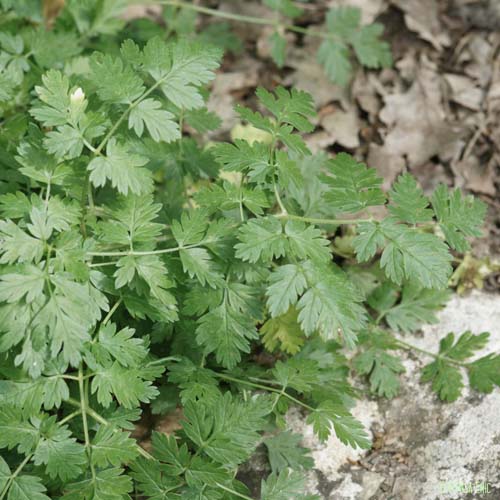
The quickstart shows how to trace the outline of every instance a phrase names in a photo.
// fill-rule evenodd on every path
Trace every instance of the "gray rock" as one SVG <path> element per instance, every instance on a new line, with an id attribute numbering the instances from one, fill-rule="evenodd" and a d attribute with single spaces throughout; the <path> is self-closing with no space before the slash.
<path id="1" fill-rule="evenodd" d="M 381 431 L 377 434 L 378 447 L 366 453 L 349 449 L 332 436 L 324 445 L 318 441 L 298 410 L 291 411 L 288 422 L 294 431 L 304 434 L 304 445 L 311 448 L 316 467 L 309 475 L 308 490 L 324 499 L 339 500 L 422 500 L 470 498 L 500 499 L 500 390 L 484 396 L 466 389 L 458 402 L 447 404 L 440 402 L 427 386 L 419 383 L 419 370 L 430 359 L 409 352 L 403 360 L 407 371 L 402 378 L 402 391 L 398 397 L 390 401 L 360 401 L 353 412 L 369 429 Z M 449 332 L 461 333 L 467 330 L 477 333 L 488 330 L 491 334 L 491 341 L 481 355 L 494 351 L 500 352 L 500 296 L 474 292 L 466 297 L 455 296 L 441 313 L 439 323 L 424 328 L 421 335 L 407 336 L 406 340 L 424 349 L 436 352 L 441 338 Z M 489 493 L 458 492 L 459 487 L 477 487 L 488 482 Z"/>

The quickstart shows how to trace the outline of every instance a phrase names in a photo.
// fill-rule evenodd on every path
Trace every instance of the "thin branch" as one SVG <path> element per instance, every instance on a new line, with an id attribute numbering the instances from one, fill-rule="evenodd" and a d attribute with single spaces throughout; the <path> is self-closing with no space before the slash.
<path id="1" fill-rule="evenodd" d="M 103 425 L 111 427 L 115 432 L 119 432 L 121 430 L 107 420 L 94 410 L 88 406 L 86 408 L 86 413 L 99 423 Z M 145 450 L 136 442 L 136 446 L 138 453 L 142 455 L 146 459 L 154 460 L 154 457 Z M 81 404 L 76 400 L 70 397 L 66 402 L 77 408 L 81 408 Z"/>
<path id="2" fill-rule="evenodd" d="M 114 313 L 116 311 L 123 301 L 123 299 L 121 296 L 115 303 L 108 313 L 102 321 L 101 325 L 103 326 L 107 324 L 107 323 L 110 319 Z"/>
<path id="3" fill-rule="evenodd" d="M 84 389 L 84 381 L 83 368 L 81 364 L 78 373 L 78 381 L 80 396 L 80 409 L 82 417 L 85 445 L 89 462 L 90 469 L 93 483 L 95 483 L 96 479 L 96 475 L 92 459 L 92 452 L 88 426 L 87 413 L 87 396 Z"/>
<path id="4" fill-rule="evenodd" d="M 331 219 L 313 218 L 294 215 L 286 213 L 276 215 L 276 217 L 281 218 L 301 221 L 314 224 L 338 225 L 342 225 L 357 224 L 365 222 L 373 222 L 373 219 Z"/>
<path id="5" fill-rule="evenodd" d="M 285 23 L 281 23 L 276 19 L 255 17 L 212 9 L 210 8 L 177 0 L 162 0 L 157 3 L 195 11 L 202 14 L 229 20 L 253 24 L 274 26 L 276 30 L 283 30 L 290 31 L 319 38 L 333 40 L 338 40 L 338 36 L 333 33 L 322 32 Z"/>
<path id="6" fill-rule="evenodd" d="M 243 499 L 246 500 L 253 500 L 252 498 L 248 496 L 238 492 L 219 483 L 216 483 L 216 486 L 221 489 L 233 495 Z"/>
<path id="7" fill-rule="evenodd" d="M 148 251 L 135 251 L 131 250 L 125 251 L 95 252 L 88 252 L 87 255 L 90 256 L 97 256 L 102 257 L 106 256 L 110 257 L 131 256 L 141 256 L 156 255 L 176 252 L 180 250 L 194 248 L 211 243 L 215 243 L 217 239 L 209 239 L 196 244 L 189 245 L 183 246 L 179 246 L 171 248 Z"/>
<path id="8" fill-rule="evenodd" d="M 411 350 L 416 351 L 436 359 L 441 359 L 451 364 L 462 367 L 466 367 L 469 366 L 469 363 L 464 363 L 439 354 L 437 353 L 433 353 L 424 349 L 418 347 L 399 339 L 396 339 L 397 344 L 402 348 L 406 350 Z"/>
<path id="9" fill-rule="evenodd" d="M 277 388 L 251 382 L 245 380 L 232 377 L 231 376 L 219 373 L 215 373 L 215 377 L 252 387 L 270 392 L 276 393 L 282 395 L 291 401 L 311 411 L 316 411 L 314 408 L 307 404 L 292 396 L 288 393 L 283 391 L 283 387 Z"/>

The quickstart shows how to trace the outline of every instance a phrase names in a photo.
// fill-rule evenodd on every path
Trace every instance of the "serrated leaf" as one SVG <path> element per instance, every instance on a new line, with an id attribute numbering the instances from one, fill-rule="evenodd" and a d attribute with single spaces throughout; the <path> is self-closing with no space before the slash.
<path id="1" fill-rule="evenodd" d="M 5 461 L 0 455 L 0 492 L 3 491 L 9 480 L 11 476 L 11 472 L 9 466 Z"/>
<path id="2" fill-rule="evenodd" d="M 264 218 L 252 219 L 240 228 L 238 236 L 240 243 L 236 244 L 236 257 L 249 262 L 254 263 L 259 260 L 268 261 L 285 255 L 286 249 L 286 240 L 280 220 L 274 217 L 266 217 Z"/>
<path id="3" fill-rule="evenodd" d="M 55 70 L 49 70 L 42 78 L 43 86 L 35 86 L 35 90 L 39 98 L 45 105 L 40 104 L 31 109 L 30 113 L 47 127 L 63 125 L 67 123 L 69 116 L 70 103 L 69 90 L 69 79 L 59 71 Z"/>
<path id="4" fill-rule="evenodd" d="M 269 207 L 269 203 L 265 194 L 261 189 L 246 189 L 225 181 L 222 188 L 215 184 L 207 188 L 200 191 L 196 196 L 196 201 L 203 207 L 212 213 L 218 210 L 224 211 L 233 210 L 241 206 L 245 207 L 255 215 L 263 215 L 263 208 Z"/>
<path id="5" fill-rule="evenodd" d="M 16 219 L 23 218 L 31 211 L 31 204 L 30 200 L 23 192 L 17 191 L 17 192 L 0 195 L 0 211 L 3 217 L 10 219 Z"/>
<path id="6" fill-rule="evenodd" d="M 269 37 L 270 49 L 270 53 L 273 60 L 278 67 L 281 68 L 285 65 L 286 54 L 287 40 L 276 31 Z"/>
<path id="7" fill-rule="evenodd" d="M 176 438 L 172 435 L 168 435 L 158 432 L 153 432 L 152 437 L 153 451 L 153 455 L 157 460 L 161 461 L 164 469 L 172 476 L 180 476 L 187 467 L 188 468 L 191 457 L 186 444 L 179 446 Z"/>
<path id="8" fill-rule="evenodd" d="M 385 196 L 381 189 L 382 178 L 379 177 L 375 169 L 367 168 L 364 163 L 359 163 L 350 155 L 346 153 L 340 153 L 327 163 L 329 176 L 323 176 L 322 179 L 329 187 L 324 196 L 325 201 L 337 212 L 342 213 L 350 213 L 359 211 L 371 206 L 383 205 L 385 201 Z"/>
<path id="9" fill-rule="evenodd" d="M 246 353 L 250 352 L 250 340 L 254 339 L 258 337 L 253 319 L 232 308 L 225 299 L 221 305 L 207 313 L 199 319 L 199 325 L 196 330 L 196 336 L 198 344 L 204 347 L 206 353 L 215 353 L 217 362 L 228 368 L 233 368 L 241 359 L 241 352 Z"/>
<path id="10" fill-rule="evenodd" d="M 42 483 L 42 481 L 39 477 L 23 474 L 14 478 L 10 487 L 7 500 L 51 500 L 46 494 L 46 488 Z"/>
<path id="11" fill-rule="evenodd" d="M 302 500 L 311 499 L 311 497 L 304 494 L 305 488 L 305 477 L 299 472 L 288 470 L 283 470 L 278 474 L 274 472 L 268 476 L 266 480 L 262 480 L 261 487 L 261 500 Z"/>
<path id="12" fill-rule="evenodd" d="M 422 371 L 422 382 L 432 382 L 432 390 L 436 392 L 441 400 L 448 402 L 455 401 L 460 396 L 463 386 L 462 376 L 458 368 L 439 359 L 425 366 Z"/>
<path id="13" fill-rule="evenodd" d="M 200 108 L 185 112 L 185 119 L 186 123 L 200 133 L 204 133 L 216 130 L 219 128 L 222 122 L 218 115 L 214 112 L 210 111 L 206 108 Z"/>
<path id="14" fill-rule="evenodd" d="M 163 474 L 163 467 L 159 463 L 145 459 L 141 457 L 131 465 L 131 476 L 136 482 L 139 491 L 151 500 L 168 500 L 172 498 L 171 493 L 180 486 L 180 482 L 173 477 Z"/>
<path id="15" fill-rule="evenodd" d="M 384 26 L 378 23 L 374 23 L 363 27 L 359 30 L 350 34 L 349 39 L 354 49 L 356 56 L 361 64 L 369 68 L 391 67 L 393 60 L 390 45 L 386 42 L 381 40 L 380 38 L 384 30 Z"/>
<path id="16" fill-rule="evenodd" d="M 136 442 L 129 437 L 129 433 L 120 431 L 112 427 L 102 425 L 99 428 L 92 442 L 92 460 L 96 466 L 101 467 L 109 465 L 115 466 L 132 461 L 138 454 Z"/>
<path id="17" fill-rule="evenodd" d="M 39 429 L 24 417 L 21 411 L 10 407 L 6 406 L 0 409 L 0 448 L 6 448 L 10 449 L 17 448 L 17 451 L 22 454 L 28 454 L 34 450 L 39 440 Z"/>
<path id="18" fill-rule="evenodd" d="M 212 149 L 215 159 L 223 166 L 224 170 L 229 171 L 247 172 L 250 179 L 256 181 L 263 181 L 268 173 L 271 171 L 268 146 L 260 142 L 254 142 L 253 144 L 241 139 L 235 139 L 234 144 L 222 143 L 216 145 Z"/>
<path id="19" fill-rule="evenodd" d="M 136 74 L 132 68 L 123 62 L 121 58 L 114 58 L 108 54 L 95 53 L 89 60 L 90 71 L 89 78 L 96 87 L 99 98 L 104 101 L 119 104 L 130 104 L 142 95 L 145 89 L 141 78 Z"/>
<path id="20" fill-rule="evenodd" d="M 279 267 L 269 275 L 269 281 L 270 284 L 266 291 L 267 301 L 267 305 L 273 318 L 286 313 L 289 309 L 289 307 L 296 304 L 300 295 L 304 292 L 307 286 L 306 276 L 304 270 L 300 265 L 294 264 L 287 264 Z"/>
<path id="21" fill-rule="evenodd" d="M 49 432 L 44 431 L 44 437 L 38 444 L 34 456 L 34 461 L 35 465 L 40 465 L 44 463 L 46 472 L 51 478 L 59 477 L 64 482 L 79 476 L 83 471 L 83 467 L 87 462 L 87 458 L 84 446 L 76 442 L 76 439 L 71 437 L 71 432 L 65 427 L 53 425 Z"/>
<path id="22" fill-rule="evenodd" d="M 315 105 L 311 95 L 307 92 L 295 89 L 287 90 L 283 87 L 279 86 L 274 91 L 274 95 L 261 87 L 256 90 L 256 94 L 261 102 L 275 117 L 278 123 L 290 125 L 299 131 L 304 132 L 310 132 L 314 129 L 313 125 L 309 122 L 308 118 L 316 115 Z"/>
<path id="23" fill-rule="evenodd" d="M 390 328 L 396 331 L 400 330 L 406 333 L 417 330 L 423 323 L 436 323 L 437 319 L 436 312 L 442 308 L 450 297 L 449 290 L 443 290 L 421 289 L 420 287 L 410 284 L 406 284 L 403 288 L 400 302 L 396 305 L 390 307 L 386 313 L 385 318 Z"/>
<path id="24" fill-rule="evenodd" d="M 400 175 L 390 191 L 389 196 L 391 203 L 388 207 L 389 212 L 400 221 L 412 224 L 423 223 L 432 221 L 433 213 L 429 206 L 429 200 L 423 194 L 423 192 L 412 175 L 406 173 Z"/>
<path id="25" fill-rule="evenodd" d="M 366 320 L 366 314 L 364 308 L 360 305 L 362 298 L 349 280 L 346 274 L 334 265 L 319 265 L 309 261 L 304 264 L 308 285 L 308 289 L 298 302 L 299 318 L 303 331 L 309 335 L 318 330 L 324 339 L 342 339 L 348 347 L 353 347 L 356 339 L 356 332 L 362 328 Z"/>
<path id="26" fill-rule="evenodd" d="M 340 405 L 329 401 L 325 401 L 318 406 L 315 411 L 308 416 L 307 422 L 313 425 L 314 430 L 321 441 L 325 441 L 330 434 L 333 426 L 336 435 L 341 442 L 354 448 L 369 449 L 371 446 L 371 442 L 362 424 L 351 415 L 350 412 Z"/>
<path id="27" fill-rule="evenodd" d="M 352 66 L 349 57 L 349 51 L 347 46 L 343 43 L 339 41 L 328 40 L 324 40 L 321 44 L 318 50 L 317 55 L 318 62 L 323 66 L 326 73 L 330 80 L 344 87 L 350 81 L 352 73 Z"/>
<path id="28" fill-rule="evenodd" d="M 326 22 L 328 30 L 340 37 L 347 38 L 359 27 L 361 20 L 361 11 L 359 8 L 351 6 L 340 6 L 342 7 L 333 8 L 328 11 L 326 17 Z"/>
<path id="29" fill-rule="evenodd" d="M 287 237 L 291 255 L 295 256 L 299 259 L 306 259 L 308 258 L 314 262 L 322 263 L 327 262 L 331 259 L 331 254 L 328 248 L 330 244 L 329 240 L 323 237 L 321 231 L 311 225 L 307 225 L 300 221 L 289 220 L 285 226 L 285 233 Z"/>
<path id="30" fill-rule="evenodd" d="M 112 204 L 108 205 L 109 211 L 109 218 L 112 220 L 100 221 L 97 226 L 96 230 L 100 241 L 105 244 L 129 246 L 130 245 L 145 244 L 153 242 L 161 233 L 163 226 L 155 221 L 162 206 L 154 202 L 153 196 L 149 195 L 138 196 L 128 195 L 127 197 L 119 196 Z"/>
<path id="31" fill-rule="evenodd" d="M 155 397 L 158 393 L 157 389 L 152 385 L 152 380 L 159 376 L 163 370 L 153 370 L 146 368 L 125 368 L 115 361 L 110 367 L 99 367 L 92 381 L 91 388 L 92 394 L 96 393 L 98 402 L 104 407 L 108 407 L 112 401 L 112 396 L 116 397 L 117 401 L 126 408 L 132 408 L 139 405 L 142 402 L 146 403 Z"/>
<path id="32" fill-rule="evenodd" d="M 0 275 L 0 301 L 14 303 L 19 301 L 24 298 L 29 303 L 43 296 L 43 292 L 46 281 L 46 276 L 42 269 L 31 265 L 19 268 L 19 272 Z"/>
<path id="33" fill-rule="evenodd" d="M 457 365 L 452 362 L 456 361 L 461 362 L 472 356 L 476 350 L 482 349 L 486 344 L 490 334 L 486 332 L 476 335 L 473 334 L 469 331 L 465 331 L 455 342 L 455 335 L 450 333 L 440 341 L 439 356 L 435 361 L 425 366 L 422 371 L 422 381 L 427 382 L 432 382 L 432 389 L 439 395 L 440 399 L 450 402 L 455 400 L 460 396 L 463 385 L 462 375 Z M 491 378 L 488 383 L 488 376 L 491 376 L 490 369 L 494 366 L 489 364 L 488 356 L 475 362 L 468 366 L 471 370 L 474 387 L 480 387 L 483 389 L 491 385 Z M 482 370 L 480 369 L 484 369 L 483 375 L 485 375 L 484 382 L 479 381 L 478 375 Z"/>
<path id="34" fill-rule="evenodd" d="M 221 54 L 217 48 L 205 45 L 197 44 L 190 41 L 184 40 L 168 45 L 159 38 L 152 38 L 144 49 L 144 64 L 149 73 L 160 85 L 161 89 L 167 98 L 173 102 L 177 107 L 189 110 L 203 107 L 204 101 L 198 89 L 200 85 L 206 84 L 214 78 L 214 70 L 218 67 Z"/>
<path id="35" fill-rule="evenodd" d="M 467 368 L 468 370 L 469 381 L 472 388 L 484 393 L 489 393 L 493 391 L 494 386 L 500 386 L 500 355 L 489 354 L 469 364 Z"/>
<path id="36" fill-rule="evenodd" d="M 81 356 L 83 344 L 90 339 L 90 330 L 101 316 L 101 310 L 108 308 L 107 299 L 88 283 L 82 284 L 72 281 L 67 274 L 59 273 L 51 276 L 52 293 L 44 306 L 33 319 L 33 328 L 42 328 L 48 331 L 50 342 L 50 353 L 54 358 L 60 351 L 64 360 L 73 366 L 77 366 L 81 360 Z"/>
<path id="37" fill-rule="evenodd" d="M 275 154 L 275 167 L 276 165 L 280 185 L 281 185 L 286 189 L 302 189 L 304 185 L 304 178 L 300 170 L 296 160 L 289 158 L 288 154 L 284 151 L 277 151 Z"/>
<path id="38" fill-rule="evenodd" d="M 214 270 L 210 255 L 206 249 L 202 248 L 192 248 L 188 249 L 183 249 L 178 252 L 182 263 L 184 272 L 188 273 L 191 278 L 196 277 L 201 285 L 205 285 L 205 283 L 214 288 L 222 284 L 223 278 L 221 274 Z"/>
<path id="39" fill-rule="evenodd" d="M 168 143 L 181 138 L 181 134 L 177 123 L 173 114 L 165 110 L 161 109 L 161 103 L 153 99 L 149 98 L 142 101 L 136 106 L 132 108 L 129 115 L 128 124 L 129 128 L 133 128 L 136 134 L 141 138 L 145 126 L 148 131 L 152 139 L 157 142 L 163 141 Z"/>
<path id="40" fill-rule="evenodd" d="M 307 393 L 311 391 L 318 380 L 318 366 L 315 361 L 298 357 L 288 358 L 286 361 L 277 361 L 272 371 L 273 376 L 278 383 L 285 388 L 289 387 L 301 393 Z"/>
<path id="41" fill-rule="evenodd" d="M 2 255 L 0 263 L 5 264 L 12 264 L 17 261 L 22 262 L 39 262 L 43 255 L 45 248 L 44 242 L 37 238 L 34 238 L 21 229 L 13 222 L 9 220 L 0 221 L 0 252 Z"/>
<path id="42" fill-rule="evenodd" d="M 0 403 L 23 409 L 24 413 L 28 416 L 32 416 L 38 414 L 42 406 L 47 410 L 60 407 L 62 402 L 69 398 L 69 387 L 64 379 L 57 376 L 60 375 L 61 368 L 66 366 L 58 367 L 50 366 L 44 372 L 44 376 L 34 380 L 18 382 L 7 380 L 0 380 Z"/>
<path id="43" fill-rule="evenodd" d="M 106 156 L 98 156 L 93 159 L 87 167 L 90 172 L 90 181 L 97 187 L 103 187 L 109 180 L 113 187 L 117 189 L 121 194 L 127 195 L 129 192 L 140 195 L 149 193 L 152 189 L 152 177 L 150 171 L 142 167 L 147 163 L 147 159 L 139 155 L 130 153 L 127 146 L 118 142 L 115 138 L 111 138 L 108 142 L 106 149 Z"/>
<path id="44" fill-rule="evenodd" d="M 463 198 L 459 188 L 450 193 L 445 185 L 439 185 L 436 189 L 432 198 L 432 206 L 448 243 L 452 248 L 460 252 L 464 252 L 468 250 L 470 246 L 466 238 L 472 236 L 481 237 L 481 229 L 486 211 L 486 205 L 481 201 L 470 196 Z"/>
<path id="45" fill-rule="evenodd" d="M 109 364 L 113 358 L 124 367 L 135 366 L 147 356 L 147 350 L 143 340 L 139 338 L 134 338 L 135 329 L 129 328 L 124 328 L 118 331 L 114 323 L 109 322 L 99 329 L 98 337 L 98 341 L 91 345 L 92 351 L 98 362 L 102 364 Z"/>
<path id="46" fill-rule="evenodd" d="M 180 396 L 183 404 L 189 401 L 203 400 L 207 402 L 215 401 L 220 394 L 217 381 L 212 371 L 205 368 L 201 368 L 195 365 L 185 357 L 182 361 L 174 364 L 169 367 L 169 382 L 176 384 L 180 390 Z"/>
<path id="47" fill-rule="evenodd" d="M 297 354 L 306 340 L 298 322 L 298 313 L 294 308 L 290 308 L 287 313 L 279 316 L 268 319 L 260 328 L 260 333 L 263 337 L 262 340 L 267 350 L 271 352 L 275 351 L 277 348 L 289 354 Z"/>
<path id="48" fill-rule="evenodd" d="M 482 349 L 487 343 L 490 335 L 487 331 L 476 335 L 471 333 L 470 331 L 466 331 L 454 342 L 455 338 L 454 334 L 450 333 L 440 341 L 440 346 L 439 353 L 447 357 L 455 360 L 462 361 L 468 358 L 474 354 L 474 351 Z"/>
<path id="49" fill-rule="evenodd" d="M 269 461 L 273 472 L 279 472 L 288 468 L 297 469 L 310 469 L 314 465 L 314 461 L 308 454 L 310 450 L 301 446 L 300 443 L 302 439 L 302 435 L 294 434 L 289 431 L 284 431 L 276 435 L 265 439 L 264 443 L 268 451 Z"/>
<path id="50" fill-rule="evenodd" d="M 385 248 L 381 258 L 381 264 L 389 278 L 399 284 L 404 279 L 418 281 L 424 287 L 440 289 L 446 288 L 451 271 L 450 261 L 451 257 L 446 247 L 439 239 L 432 235 L 425 234 L 398 229 L 394 231 L 385 232 L 386 237 L 389 233 L 390 244 Z"/>
<path id="51" fill-rule="evenodd" d="M 354 366 L 358 373 L 368 375 L 370 382 L 370 389 L 372 393 L 389 398 L 392 398 L 398 394 L 400 385 L 398 374 L 405 371 L 400 359 L 375 346 L 368 349 L 354 358 Z"/>
<path id="52" fill-rule="evenodd" d="M 378 247 L 384 245 L 384 241 L 387 241 L 380 262 L 386 274 L 394 283 L 400 284 L 405 280 L 413 281 L 426 288 L 443 289 L 447 287 L 449 277 L 451 273 L 451 256 L 446 245 L 438 238 L 431 234 L 419 232 L 401 224 L 396 224 L 392 219 L 386 219 L 379 224 L 369 222 L 361 224 L 358 229 L 359 233 L 353 242 L 360 261 L 368 260 L 374 255 Z"/>
<path id="53" fill-rule="evenodd" d="M 47 133 L 46 137 L 44 140 L 44 145 L 49 153 L 54 155 L 59 159 L 73 159 L 79 157 L 83 151 L 84 143 L 81 132 L 77 129 L 69 125 L 63 125 L 55 130 Z"/>
<path id="54" fill-rule="evenodd" d="M 208 486 L 216 486 L 220 483 L 226 482 L 230 477 L 226 469 L 217 464 L 208 461 L 200 457 L 194 457 L 185 475 L 188 486 L 199 489 L 200 488 L 204 489 Z"/>
<path id="55" fill-rule="evenodd" d="M 65 495 L 61 498 L 64 500 L 124 500 L 133 489 L 132 478 L 125 474 L 123 469 L 115 467 L 96 471 L 95 478 L 84 479 L 78 482 L 67 485 Z"/>
<path id="56" fill-rule="evenodd" d="M 229 466 L 241 463 L 248 458 L 257 445 L 260 437 L 258 433 L 263 427 L 265 422 L 263 418 L 270 410 L 270 406 L 257 400 L 245 402 L 227 392 L 211 405 L 203 402 L 185 404 L 184 413 L 185 419 L 182 423 L 183 429 L 187 437 L 198 446 L 203 446 L 203 453 L 219 464 Z"/>
<path id="57" fill-rule="evenodd" d="M 172 232 L 179 246 L 191 245 L 200 243 L 203 239 L 208 223 L 206 213 L 201 210 L 195 210 L 190 212 L 183 212 L 180 221 L 176 220 L 172 222 Z"/>

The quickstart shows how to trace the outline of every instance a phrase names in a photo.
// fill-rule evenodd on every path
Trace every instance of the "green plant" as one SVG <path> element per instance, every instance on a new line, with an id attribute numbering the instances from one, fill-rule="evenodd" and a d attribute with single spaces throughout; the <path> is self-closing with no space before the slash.
<path id="1" fill-rule="evenodd" d="M 346 85 L 351 79 L 353 67 L 351 60 L 353 54 L 358 63 L 365 67 L 374 69 L 392 66 L 392 56 L 388 42 L 382 41 L 383 26 L 379 23 L 361 25 L 361 11 L 356 7 L 344 6 L 329 9 L 326 15 L 326 29 L 322 31 L 301 26 L 291 22 L 304 13 L 303 6 L 291 0 L 262 0 L 263 4 L 275 13 L 274 17 L 258 17 L 223 11 L 180 0 L 163 0 L 156 2 L 170 7 L 167 14 L 170 23 L 180 27 L 177 31 L 183 33 L 194 30 L 196 13 L 239 22 L 270 26 L 275 29 L 269 39 L 271 57 L 278 67 L 284 67 L 286 60 L 287 46 L 286 33 L 291 32 L 301 36 L 317 38 L 322 41 L 317 51 L 317 59 L 331 80 L 341 85 Z M 227 25 L 219 24 L 219 31 L 222 27 L 223 33 L 218 35 L 219 40 L 227 41 Z M 231 42 L 227 43 L 227 47 L 235 47 L 232 37 Z"/>
<path id="2" fill-rule="evenodd" d="M 238 469 L 262 442 L 269 453 L 271 473 L 262 483 L 261 497 L 266 500 L 304 498 L 302 469 L 313 466 L 298 436 L 283 429 L 289 405 L 301 406 L 322 441 L 333 432 L 346 445 L 370 448 L 369 434 L 350 412 L 359 392 L 347 381 L 351 369 L 368 376 L 372 392 L 392 398 L 397 392 L 402 366 L 394 351 L 414 348 L 395 332 L 413 332 L 443 304 L 452 267 L 451 249 L 462 252 L 468 249 L 467 237 L 478 235 L 484 212 L 483 203 L 440 186 L 429 201 L 409 174 L 401 176 L 387 196 L 376 173 L 347 154 L 312 156 L 300 134 L 312 131 L 313 102 L 310 95 L 295 89 L 256 90 L 263 113 L 239 106 L 241 119 L 268 134 L 268 142 L 219 143 L 209 147 L 183 133 L 184 125 L 201 132 L 217 127 L 219 119 L 205 108 L 205 85 L 213 79 L 222 51 L 202 41 L 151 39 L 141 46 L 126 38 L 116 17 L 120 1 L 68 1 L 51 32 L 45 30 L 35 2 L 3 2 L 0 92 L 2 118 L 0 188 L 0 432 L 0 500 L 159 498 L 251 498 L 247 487 L 235 478 Z M 455 343 L 452 333 L 442 341 L 435 361 L 424 369 L 424 376 L 444 400 L 457 399 L 462 383 L 459 367 L 467 368 L 472 388 L 488 393 L 498 384 L 500 357 L 491 355 L 466 363 L 475 350 L 484 347 L 488 335 L 464 333 Z M 153 432 L 151 453 L 145 450 L 129 435 L 142 411 L 160 413 L 182 404 L 182 430 L 173 437 Z M 369 211 L 371 206 L 386 206 L 388 215 L 379 220 Z M 265 348 L 274 355 L 270 367 L 258 360 Z"/>

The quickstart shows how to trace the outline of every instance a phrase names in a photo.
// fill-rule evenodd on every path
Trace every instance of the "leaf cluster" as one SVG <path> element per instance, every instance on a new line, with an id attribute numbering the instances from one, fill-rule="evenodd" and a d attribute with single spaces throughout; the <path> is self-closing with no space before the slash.
<path id="1" fill-rule="evenodd" d="M 387 194 L 376 171 L 347 154 L 311 155 L 304 135 L 314 131 L 315 106 L 311 94 L 292 88 L 258 89 L 256 108 L 236 107 L 240 119 L 258 130 L 267 141 L 206 144 L 204 133 L 217 127 L 220 119 L 207 107 L 208 87 L 221 63 L 222 49 L 231 43 L 230 32 L 221 40 L 217 30 L 193 34 L 194 17 L 178 7 L 166 7 L 167 33 L 139 22 L 126 28 L 118 16 L 126 3 L 112 0 L 68 1 L 49 31 L 43 28 L 41 9 L 29 2 L 2 1 L 1 26 L 0 111 L 2 122 L 0 138 L 0 401 L 0 500 L 60 498 L 66 500 L 127 500 L 134 492 L 151 499 L 191 498 L 220 500 L 251 497 L 247 486 L 235 479 L 240 468 L 262 444 L 271 472 L 260 486 L 261 499 L 271 500 L 306 499 L 304 472 L 313 463 L 299 436 L 285 429 L 289 408 L 298 407 L 320 441 L 336 436 L 343 445 L 368 449 L 371 445 L 370 433 L 355 416 L 355 401 L 361 394 L 350 383 L 351 368 L 369 379 L 371 392 L 391 398 L 398 392 L 403 365 L 395 353 L 405 346 L 400 336 L 433 321 L 447 297 L 453 252 L 468 251 L 470 238 L 478 235 L 485 208 L 481 202 L 441 186 L 428 198 L 409 174 L 401 175 Z M 456 340 L 450 333 L 422 375 L 445 400 L 457 399 L 462 384 L 461 369 L 467 370 L 471 387 L 487 393 L 499 384 L 498 355 L 489 354 L 470 362 L 473 353 L 485 346 L 488 334 L 465 333 Z M 386 46 L 379 41 L 380 28 L 360 27 L 356 11 L 344 7 L 327 15 L 332 38 L 321 51 L 342 59 L 351 46 L 362 63 L 375 68 L 388 62 Z M 182 407 L 182 429 L 170 436 L 154 432 L 150 453 L 131 434 L 143 411 L 159 414 Z M 301 15 L 293 2 L 266 0 L 266 4 L 289 18 Z M 372 207 L 388 215 L 376 219 Z M 330 62 L 337 70 L 347 63 Z"/>

